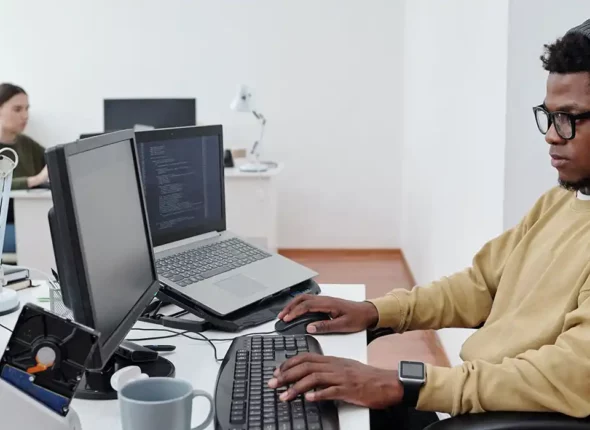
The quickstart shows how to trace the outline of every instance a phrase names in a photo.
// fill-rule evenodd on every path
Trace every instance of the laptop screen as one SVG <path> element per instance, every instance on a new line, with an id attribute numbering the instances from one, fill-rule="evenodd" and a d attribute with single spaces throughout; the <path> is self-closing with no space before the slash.
<path id="1" fill-rule="evenodd" d="M 155 247 L 215 231 L 222 231 L 226 229 L 225 215 L 222 126 L 206 126 L 136 132 L 139 163 L 141 171 L 152 240 Z"/>

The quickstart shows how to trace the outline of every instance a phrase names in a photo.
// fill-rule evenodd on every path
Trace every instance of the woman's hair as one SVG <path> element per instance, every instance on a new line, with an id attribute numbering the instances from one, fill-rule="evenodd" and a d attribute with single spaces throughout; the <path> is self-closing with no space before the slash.
<path id="1" fill-rule="evenodd" d="M 0 86 L 0 106 L 4 105 L 7 102 L 15 96 L 21 94 L 27 94 L 24 89 L 20 87 L 10 83 L 2 83 Z"/>

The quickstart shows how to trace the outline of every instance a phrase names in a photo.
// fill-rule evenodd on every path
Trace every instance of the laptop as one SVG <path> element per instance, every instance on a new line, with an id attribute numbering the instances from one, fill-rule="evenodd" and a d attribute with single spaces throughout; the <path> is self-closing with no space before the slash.
<path id="1" fill-rule="evenodd" d="M 226 230 L 222 125 L 213 125 L 136 131 L 136 144 L 156 262 L 160 283 L 188 297 L 215 314 L 223 316 L 317 276 L 317 273 L 295 262 L 246 241 Z"/>

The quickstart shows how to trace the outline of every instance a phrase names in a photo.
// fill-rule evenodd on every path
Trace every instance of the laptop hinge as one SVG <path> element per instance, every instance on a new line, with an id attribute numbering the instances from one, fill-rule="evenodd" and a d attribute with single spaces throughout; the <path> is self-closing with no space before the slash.
<path id="1" fill-rule="evenodd" d="M 211 232 L 189 238 L 156 247 L 154 248 L 154 252 L 157 253 L 174 249 L 206 240 L 218 237 L 222 234 L 216 231 L 215 232 Z"/>

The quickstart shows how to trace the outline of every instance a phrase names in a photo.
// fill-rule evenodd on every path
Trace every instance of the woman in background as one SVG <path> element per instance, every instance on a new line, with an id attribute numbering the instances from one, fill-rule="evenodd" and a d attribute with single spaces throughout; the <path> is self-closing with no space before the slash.
<path id="1" fill-rule="evenodd" d="M 4 82 L 0 87 L 0 149 L 8 147 L 13 149 L 18 155 L 20 161 L 13 172 L 12 190 L 40 187 L 49 182 L 48 174 L 44 156 L 45 149 L 35 141 L 23 133 L 28 121 L 29 102 L 26 92 L 20 87 Z M 3 252 L 8 253 L 16 253 L 14 218 L 12 204 L 8 213 Z"/>
<path id="2" fill-rule="evenodd" d="M 16 151 L 19 157 L 19 162 L 13 173 L 12 190 L 25 189 L 38 187 L 47 184 L 49 180 L 44 156 L 45 150 L 39 143 L 22 133 L 28 123 L 29 113 L 29 102 L 27 93 L 20 87 L 9 83 L 1 83 L 0 88 L 0 149 L 8 147 Z"/>

